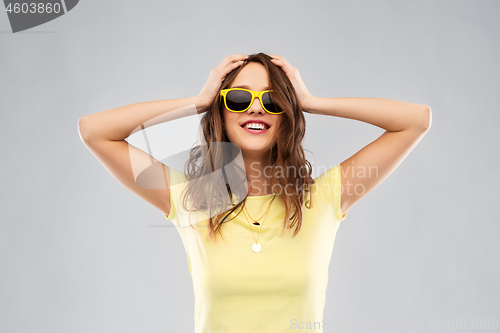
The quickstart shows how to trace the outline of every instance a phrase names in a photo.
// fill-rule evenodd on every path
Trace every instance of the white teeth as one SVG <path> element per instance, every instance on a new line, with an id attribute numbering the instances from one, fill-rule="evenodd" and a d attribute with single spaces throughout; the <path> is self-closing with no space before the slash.
<path id="1" fill-rule="evenodd" d="M 261 130 L 265 129 L 265 125 L 261 123 L 248 123 L 243 127 L 247 128 Z"/>

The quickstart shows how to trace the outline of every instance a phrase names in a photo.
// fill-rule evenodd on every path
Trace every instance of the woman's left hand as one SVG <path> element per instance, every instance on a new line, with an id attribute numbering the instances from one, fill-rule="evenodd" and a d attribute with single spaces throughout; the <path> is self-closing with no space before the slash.
<path id="1" fill-rule="evenodd" d="M 269 55 L 272 57 L 271 61 L 282 69 L 285 73 L 293 85 L 297 95 L 299 106 L 304 112 L 309 112 L 309 103 L 314 97 L 308 90 L 305 85 L 299 73 L 298 69 L 290 65 L 282 56 L 276 55 Z"/>

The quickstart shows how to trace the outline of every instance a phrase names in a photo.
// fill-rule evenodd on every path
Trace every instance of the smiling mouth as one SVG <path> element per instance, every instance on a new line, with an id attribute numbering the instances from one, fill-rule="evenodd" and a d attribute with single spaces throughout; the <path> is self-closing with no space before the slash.
<path id="1" fill-rule="evenodd" d="M 242 126 L 240 126 L 244 129 L 257 132 L 262 132 L 267 131 L 270 127 L 262 123 L 248 123 L 246 124 Z"/>

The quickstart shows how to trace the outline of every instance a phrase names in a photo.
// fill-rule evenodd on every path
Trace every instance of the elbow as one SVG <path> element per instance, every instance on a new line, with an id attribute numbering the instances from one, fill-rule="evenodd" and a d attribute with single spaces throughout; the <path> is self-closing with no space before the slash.
<path id="1" fill-rule="evenodd" d="M 83 142 L 87 142 L 90 140 L 89 125 L 87 116 L 84 116 L 80 118 L 79 117 L 77 125 L 78 131 L 80 138 Z"/>
<path id="2" fill-rule="evenodd" d="M 427 131 L 430 129 L 432 121 L 432 112 L 430 107 L 426 105 L 422 105 L 420 106 L 421 110 L 420 112 L 421 116 L 421 120 L 419 122 L 419 128 L 425 131 Z"/>

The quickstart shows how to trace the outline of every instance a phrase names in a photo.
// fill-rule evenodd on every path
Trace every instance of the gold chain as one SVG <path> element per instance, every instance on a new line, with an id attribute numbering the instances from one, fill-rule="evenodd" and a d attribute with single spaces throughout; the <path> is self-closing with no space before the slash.
<path id="1" fill-rule="evenodd" d="M 256 244 L 257 242 L 258 244 L 258 238 L 260 237 L 260 233 L 264 220 L 260 226 L 259 231 L 259 235 L 256 240 L 255 237 L 251 228 L 250 224 L 248 220 L 247 213 L 249 217 L 249 214 L 246 208 L 246 204 L 244 207 L 244 213 L 245 215 L 254 239 Z M 270 209 L 272 203 L 276 197 L 276 195 L 275 195 L 269 204 L 267 209 L 263 216 L 260 218 L 264 217 L 265 214 L 267 218 L 267 215 Z M 254 222 L 259 222 L 255 220 L 254 220 L 250 217 Z M 264 219 L 265 221 L 265 218 Z"/>

